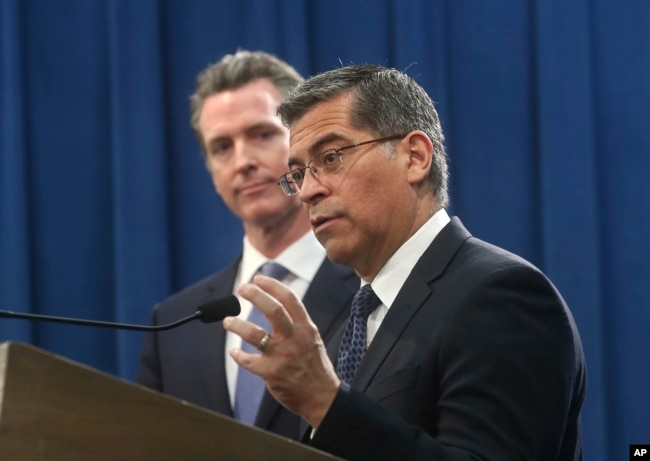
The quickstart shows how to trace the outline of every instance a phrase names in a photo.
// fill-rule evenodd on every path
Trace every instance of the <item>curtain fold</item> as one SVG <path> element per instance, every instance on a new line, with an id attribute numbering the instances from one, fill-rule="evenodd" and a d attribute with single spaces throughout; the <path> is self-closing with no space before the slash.
<path id="1" fill-rule="evenodd" d="M 594 151 L 598 164 L 597 174 L 600 186 L 597 192 L 600 211 L 599 228 L 601 251 L 602 283 L 598 288 L 601 300 L 604 329 L 601 336 L 594 340 L 599 342 L 605 375 L 606 397 L 604 401 L 608 418 L 608 437 L 610 459 L 623 458 L 625 453 L 620 451 L 634 440 L 647 440 L 650 429 L 647 416 L 650 408 L 650 378 L 647 365 L 650 361 L 649 352 L 650 302 L 647 293 L 650 271 L 647 261 L 649 252 L 647 237 L 650 233 L 650 214 L 646 212 L 650 189 L 647 174 L 650 169 L 650 133 L 645 127 L 650 117 L 650 34 L 639 32 L 650 23 L 650 2 L 636 1 L 626 2 L 624 6 L 604 0 L 594 2 L 591 24 L 594 91 L 596 102 L 593 113 L 596 133 Z"/>
<path id="2" fill-rule="evenodd" d="M 605 364 L 602 360 L 603 309 L 599 287 L 602 281 L 599 226 L 600 212 L 598 198 L 597 160 L 593 154 L 596 141 L 595 121 L 593 117 L 595 92 L 590 51 L 593 47 L 590 26 L 591 10 L 588 3 L 561 6 L 552 2 L 538 2 L 534 14 L 534 50 L 536 74 L 535 103 L 538 162 L 537 166 L 541 199 L 539 204 L 541 239 L 541 263 L 572 307 L 577 324 L 595 334 L 582 335 L 588 366 L 590 405 L 583 411 L 584 443 L 596 452 L 607 453 L 605 396 Z M 620 457 L 612 453 L 610 459 Z"/>
<path id="3" fill-rule="evenodd" d="M 139 0 L 64 1 L 2 0 L 0 10 L 0 309 L 131 323 L 145 323 L 153 306 L 167 295 L 215 271 L 236 257 L 241 247 L 242 226 L 217 197 L 190 127 L 188 102 L 199 70 L 238 48 L 262 49 L 287 60 L 306 76 L 351 63 L 375 63 L 401 68 L 423 85 L 436 102 L 447 139 L 451 176 L 451 212 L 460 216 L 473 234 L 527 257 L 549 275 L 572 308 L 588 361 L 589 386 L 582 417 L 586 460 L 625 459 L 629 443 L 648 443 L 650 403 L 650 337 L 649 266 L 650 213 L 645 212 L 650 194 L 650 84 L 650 3 L 646 0 L 613 1 L 421 0 Z M 21 340 L 124 378 L 134 378 L 142 334 L 0 318 L 0 341 Z"/>
<path id="4" fill-rule="evenodd" d="M 110 117 L 109 125 L 112 186 L 113 252 L 115 257 L 114 278 L 114 319 L 119 322 L 141 324 L 146 323 L 148 319 L 141 307 L 152 303 L 151 299 L 162 299 L 171 289 L 170 244 L 168 196 L 170 188 L 165 114 L 165 75 L 163 71 L 163 37 L 161 26 L 159 1 L 154 0 L 134 2 L 113 2 L 108 4 L 108 26 Z M 133 351 L 138 349 L 143 337 L 129 332 L 118 332 L 118 374 L 134 377 L 136 363 L 133 359 Z M 143 17 L 152 19 L 142 24 Z"/>
<path id="5" fill-rule="evenodd" d="M 26 168 L 27 160 L 24 154 L 26 149 L 23 102 L 24 98 L 22 63 L 23 42 L 21 36 L 22 30 L 20 21 L 15 20 L 20 17 L 19 0 L 8 0 L 0 4 L 0 50 L 2 58 L 0 62 L 0 253 L 0 309 L 20 311 L 31 305 L 31 290 L 32 254 L 30 247 L 29 185 Z M 21 341 L 33 342 L 32 325 L 26 323 L 13 325 L 0 321 L 0 339 L 8 337 Z"/>

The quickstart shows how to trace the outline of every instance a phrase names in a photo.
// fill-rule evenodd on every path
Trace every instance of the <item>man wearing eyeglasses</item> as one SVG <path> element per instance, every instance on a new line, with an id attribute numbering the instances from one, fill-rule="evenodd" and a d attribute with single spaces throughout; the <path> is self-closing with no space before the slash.
<path id="1" fill-rule="evenodd" d="M 261 350 L 258 354 L 235 349 L 230 352 L 237 363 L 262 377 L 271 393 L 288 408 L 300 415 L 312 427 L 305 431 L 305 440 L 318 448 L 350 460 L 582 460 L 579 414 L 586 390 L 585 363 L 578 332 L 568 307 L 547 277 L 524 259 L 473 237 L 456 217 L 448 217 L 447 166 L 443 134 L 432 100 L 416 82 L 399 71 L 369 64 L 336 69 L 306 80 L 278 109 L 291 132 L 289 170 L 278 181 L 285 194 L 301 198 L 314 232 L 332 261 L 353 267 L 362 280 L 348 321 L 327 349 L 298 297 L 280 282 L 261 276 L 240 288 L 240 294 L 256 304 L 272 322 L 272 330 L 264 330 L 240 319 L 226 318 L 224 326 Z"/>
<path id="2" fill-rule="evenodd" d="M 198 74 L 196 93 L 191 97 L 191 123 L 216 190 L 230 210 L 241 219 L 245 233 L 241 255 L 226 268 L 173 295 L 154 308 L 152 324 L 163 324 L 192 314 L 197 306 L 210 299 L 226 296 L 257 273 L 270 275 L 281 280 L 302 297 L 325 342 L 331 337 L 348 316 L 350 303 L 360 281 L 351 269 L 330 262 L 310 229 L 310 224 L 297 196 L 287 197 L 277 185 L 277 177 L 285 171 L 289 155 L 289 131 L 281 122 L 275 111 L 289 91 L 303 80 L 293 67 L 268 53 L 240 51 L 224 57 Z M 298 439 L 300 435 L 300 418 L 277 403 L 266 390 L 260 378 L 237 366 L 227 353 L 228 349 L 242 345 L 239 337 L 225 332 L 218 324 L 195 323 L 175 329 L 147 335 L 143 344 L 138 381 L 146 386 L 290 438 Z M 241 316 L 262 327 L 269 328 L 263 315 L 243 298 Z"/>

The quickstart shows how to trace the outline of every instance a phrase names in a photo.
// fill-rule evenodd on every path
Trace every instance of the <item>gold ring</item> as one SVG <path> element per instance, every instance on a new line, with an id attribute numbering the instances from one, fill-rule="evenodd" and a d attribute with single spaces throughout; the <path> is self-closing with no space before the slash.
<path id="1" fill-rule="evenodd" d="M 264 351 L 268 344 L 270 339 L 270 335 L 269 334 L 265 334 L 264 336 L 257 347 L 258 350 L 262 352 Z"/>

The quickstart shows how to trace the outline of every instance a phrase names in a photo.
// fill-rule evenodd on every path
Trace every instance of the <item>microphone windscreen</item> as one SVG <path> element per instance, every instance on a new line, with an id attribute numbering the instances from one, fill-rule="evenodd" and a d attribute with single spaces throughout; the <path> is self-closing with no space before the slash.
<path id="1" fill-rule="evenodd" d="M 213 299 L 201 305 L 196 309 L 199 314 L 198 318 L 203 322 L 208 323 L 217 322 L 222 320 L 227 316 L 237 316 L 241 311 L 240 303 L 236 296 L 232 295 L 226 296 L 228 297 Z"/>

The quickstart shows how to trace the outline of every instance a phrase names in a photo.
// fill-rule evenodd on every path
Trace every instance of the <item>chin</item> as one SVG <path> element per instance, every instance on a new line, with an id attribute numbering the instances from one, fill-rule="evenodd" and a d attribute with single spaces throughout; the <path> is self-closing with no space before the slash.
<path id="1" fill-rule="evenodd" d="M 348 266 L 351 266 L 352 256 L 354 254 L 347 245 L 345 246 L 339 244 L 333 239 L 328 239 L 325 242 L 321 241 L 321 243 L 325 249 L 329 260 L 335 263 Z"/>
<path id="2" fill-rule="evenodd" d="M 254 222 L 259 225 L 266 225 L 277 222 L 283 214 L 285 208 L 280 204 L 265 202 L 259 202 L 253 206 L 249 206 L 246 210 L 247 221 Z"/>

